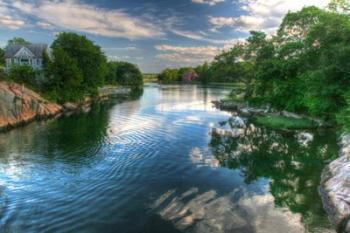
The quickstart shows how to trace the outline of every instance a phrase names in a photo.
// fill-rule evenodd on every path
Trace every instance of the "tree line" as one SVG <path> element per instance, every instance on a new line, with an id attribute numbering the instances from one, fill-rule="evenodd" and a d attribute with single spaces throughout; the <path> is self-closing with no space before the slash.
<path id="1" fill-rule="evenodd" d="M 158 81 L 159 81 L 163 83 L 168 83 L 177 82 L 181 81 L 183 76 L 186 74 L 191 73 L 197 73 L 195 68 L 189 67 L 183 67 L 178 69 L 174 68 L 168 68 L 164 70 L 159 74 L 157 76 Z"/>
<path id="2" fill-rule="evenodd" d="M 235 45 L 229 50 L 221 53 L 210 64 L 206 63 L 195 68 L 199 76 L 199 80 L 205 83 L 212 82 L 232 82 L 244 84 L 245 88 L 244 95 L 244 100 L 254 105 L 263 105 L 270 104 L 275 108 L 320 117 L 330 122 L 350 125 L 350 10 L 350 2 L 342 0 L 336 0 L 331 2 L 328 9 L 320 9 L 316 7 L 307 7 L 297 12 L 289 12 L 284 18 L 275 36 L 269 36 L 263 32 L 254 31 L 250 32 L 250 36 L 243 42 Z"/>
<path id="3" fill-rule="evenodd" d="M 74 33 L 63 32 L 58 35 L 51 46 L 51 54 L 43 53 L 43 71 L 35 71 L 29 66 L 13 66 L 8 73 L 7 78 L 16 82 L 25 84 L 42 93 L 51 100 L 61 103 L 69 101 L 78 101 L 82 99 L 87 95 L 97 95 L 98 87 L 108 84 L 113 85 L 123 85 L 137 88 L 143 85 L 142 74 L 138 67 L 130 63 L 118 61 L 108 61 L 100 46 L 97 45 L 85 37 Z M 21 38 L 15 38 L 8 41 L 8 45 L 17 44 L 21 44 L 25 45 L 30 43 Z M 4 51 L 0 49 L 0 64 L 4 65 Z"/>

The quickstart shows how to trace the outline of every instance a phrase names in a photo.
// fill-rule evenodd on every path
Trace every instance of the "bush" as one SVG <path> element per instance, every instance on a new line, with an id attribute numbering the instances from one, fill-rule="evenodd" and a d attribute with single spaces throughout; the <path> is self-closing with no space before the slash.
<path id="1" fill-rule="evenodd" d="M 109 84 L 116 85 L 116 84 L 128 86 L 133 87 L 138 87 L 142 85 L 143 83 L 143 77 L 141 72 L 138 67 L 133 64 L 126 62 L 120 62 L 114 61 L 108 63 L 108 74 L 106 78 L 107 83 Z"/>
<path id="2" fill-rule="evenodd" d="M 179 78 L 178 70 L 176 69 L 169 69 L 169 68 L 162 71 L 162 73 L 158 75 L 158 81 L 165 83 L 174 82 L 180 81 Z"/>
<path id="3" fill-rule="evenodd" d="M 12 66 L 9 73 L 8 78 L 13 81 L 21 84 L 25 84 L 31 87 L 36 86 L 36 74 L 32 67 L 30 66 L 25 65 L 21 66 L 17 65 L 13 65 L 15 66 Z"/>
<path id="4" fill-rule="evenodd" d="M 0 80 L 5 80 L 7 78 L 6 73 L 4 70 L 5 69 L 0 68 Z"/>
<path id="5" fill-rule="evenodd" d="M 290 118 L 282 116 L 262 116 L 254 119 L 254 120 L 257 124 L 265 126 L 269 128 L 276 129 L 307 129 L 316 128 L 317 124 L 314 122 L 310 120 L 306 119 L 300 119 Z"/>

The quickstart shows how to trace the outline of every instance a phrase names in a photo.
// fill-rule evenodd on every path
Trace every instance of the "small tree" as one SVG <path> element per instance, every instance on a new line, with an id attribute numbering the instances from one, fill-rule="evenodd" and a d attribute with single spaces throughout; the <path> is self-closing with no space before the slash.
<path id="1" fill-rule="evenodd" d="M 11 39 L 9 39 L 7 44 L 10 45 L 27 45 L 31 44 L 31 43 L 20 37 L 15 37 Z"/>
<path id="2" fill-rule="evenodd" d="M 178 70 L 176 69 L 172 69 L 168 68 L 163 71 L 162 72 L 162 73 L 158 75 L 158 79 L 159 81 L 167 83 L 168 82 L 174 82 L 179 81 L 179 79 Z"/>
<path id="3" fill-rule="evenodd" d="M 122 62 L 122 63 L 118 65 L 117 74 L 117 82 L 122 85 L 133 86 L 140 86 L 143 84 L 143 80 L 141 71 L 133 64 L 125 62 Z"/>
<path id="4" fill-rule="evenodd" d="M 109 71 L 107 76 L 106 79 L 110 84 L 117 84 L 136 87 L 141 86 L 143 83 L 143 79 L 142 74 L 138 67 L 133 64 L 126 62 L 122 62 L 112 61 L 114 62 L 109 62 L 108 65 Z"/>

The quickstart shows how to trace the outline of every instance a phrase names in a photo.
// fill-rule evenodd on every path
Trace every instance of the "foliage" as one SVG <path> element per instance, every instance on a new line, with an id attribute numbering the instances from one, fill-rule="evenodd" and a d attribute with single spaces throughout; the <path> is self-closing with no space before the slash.
<path id="1" fill-rule="evenodd" d="M 60 103 L 63 103 L 67 101 L 74 101 L 82 99 L 84 93 L 82 88 L 83 77 L 81 72 L 78 67 L 77 62 L 67 54 L 64 50 L 60 49 L 56 49 L 52 52 L 55 59 L 53 63 L 49 63 L 44 66 L 48 69 L 50 73 L 46 86 L 48 87 L 47 91 L 49 96 L 56 101 Z M 44 63 L 48 62 L 44 58 Z"/>
<path id="2" fill-rule="evenodd" d="M 56 39 L 52 45 L 53 54 L 57 50 L 61 50 L 65 52 L 67 56 L 73 60 L 81 74 L 82 78 L 81 89 L 85 92 L 93 94 L 97 92 L 98 87 L 104 84 L 104 80 L 107 73 L 107 60 L 105 56 L 100 47 L 96 45 L 85 37 L 74 33 L 68 33 L 64 32 L 59 34 Z"/>
<path id="3" fill-rule="evenodd" d="M 197 68 L 189 67 L 181 67 L 183 68 L 176 69 L 172 69 L 168 68 L 162 71 L 157 77 L 158 81 L 165 83 L 177 82 L 182 81 L 183 76 L 190 73 L 193 74 L 200 74 L 197 72 L 201 72 L 202 77 L 203 75 L 204 70 L 198 67 Z"/>
<path id="4" fill-rule="evenodd" d="M 317 127 L 316 123 L 310 120 L 306 119 L 302 119 L 290 118 L 282 116 L 260 116 L 262 117 L 258 117 L 254 120 L 257 124 L 265 126 L 269 128 L 276 129 L 309 129 Z"/>
<path id="5" fill-rule="evenodd" d="M 7 45 L 27 45 L 31 44 L 31 43 L 20 37 L 15 37 L 9 40 L 8 41 Z"/>
<path id="6" fill-rule="evenodd" d="M 5 66 L 6 62 L 5 61 L 5 52 L 1 47 L 0 49 L 0 67 L 3 66 Z"/>
<path id="7" fill-rule="evenodd" d="M 341 12 L 350 14 L 350 2 L 347 0 L 331 0 L 328 6 L 329 9 L 335 12 L 339 11 Z"/>
<path id="8" fill-rule="evenodd" d="M 200 82 L 205 83 L 205 84 L 210 82 L 211 80 L 211 70 L 209 65 L 206 61 L 203 65 L 198 66 L 195 68 L 195 72 L 197 73 L 199 77 L 198 78 Z"/>
<path id="9" fill-rule="evenodd" d="M 0 68 L 0 80 L 5 80 L 7 77 L 7 75 L 4 69 Z"/>
<path id="10" fill-rule="evenodd" d="M 21 84 L 25 84 L 29 86 L 35 86 L 36 84 L 36 74 L 32 67 L 30 66 L 19 66 L 16 65 L 12 66 L 9 72 L 8 78 L 11 80 Z"/>
<path id="11" fill-rule="evenodd" d="M 179 77 L 179 73 L 177 69 L 173 69 L 167 68 L 158 75 L 158 79 L 159 81 L 164 83 L 175 82 L 180 81 Z"/>
<path id="12" fill-rule="evenodd" d="M 195 69 L 191 67 L 183 67 L 179 69 L 178 70 L 178 80 L 180 80 L 181 81 L 183 76 L 186 74 L 191 73 L 196 73 Z"/>
<path id="13" fill-rule="evenodd" d="M 274 202 L 276 206 L 289 209 L 292 213 L 299 213 L 302 221 L 306 228 L 312 232 L 320 231 L 323 227 L 328 228 L 327 216 L 324 212 L 318 189 L 320 182 L 321 174 L 326 162 L 336 158 L 339 149 L 337 145 L 337 135 L 332 131 L 325 131 L 315 132 L 311 141 L 303 140 L 303 136 L 298 131 L 286 133 L 265 128 L 255 127 L 249 128 L 239 137 L 233 137 L 213 133 L 210 142 L 211 151 L 222 167 L 223 166 L 235 170 L 239 169 L 241 175 L 247 184 L 253 184 L 260 181 L 261 178 L 269 180 L 268 185 L 272 195 L 274 196 Z M 235 127 L 230 125 L 227 121 L 226 126 L 235 131 Z"/>
<path id="14" fill-rule="evenodd" d="M 350 31 L 349 2 L 342 0 L 333 0 L 329 6 L 329 10 L 323 10 L 316 7 L 307 7 L 297 12 L 289 12 L 284 18 L 275 36 L 269 37 L 263 32 L 252 31 L 249 38 L 244 42 L 238 43 L 229 50 L 223 52 L 217 56 L 211 64 L 206 63 L 196 68 L 201 82 L 228 82 L 243 83 L 245 87 L 244 99 L 252 104 L 258 105 L 270 103 L 275 109 L 298 112 L 319 117 L 334 123 L 350 124 L 346 116 L 350 111 L 350 62 L 349 58 L 350 54 Z"/>
<path id="15" fill-rule="evenodd" d="M 143 83 L 143 77 L 141 72 L 138 67 L 133 64 L 126 62 L 120 62 L 114 61 L 108 63 L 108 74 L 106 78 L 106 81 L 110 84 L 116 84 L 134 87 L 138 87 L 142 85 Z"/>
<path id="16" fill-rule="evenodd" d="M 143 78 L 144 82 L 156 82 L 157 80 L 158 74 L 148 73 L 147 74 L 143 74 Z"/>
<path id="17" fill-rule="evenodd" d="M 141 86 L 143 83 L 142 75 L 139 69 L 135 65 L 125 62 L 113 62 L 107 63 L 106 57 L 99 46 L 95 44 L 84 36 L 73 33 L 60 33 L 52 44 L 52 57 L 44 51 L 43 58 L 43 70 L 36 73 L 30 66 L 14 66 L 10 71 L 9 78 L 17 82 L 25 84 L 34 89 L 41 92 L 48 99 L 61 103 L 69 101 L 73 102 L 82 100 L 85 95 L 96 95 L 99 87 L 105 84 L 105 80 L 110 84 L 116 84 L 137 87 Z M 30 44 L 22 38 L 13 38 L 7 43 L 12 44 Z M 2 50 L 0 51 L 1 56 Z"/>
<path id="18" fill-rule="evenodd" d="M 96 45 L 85 37 L 74 33 L 62 33 L 57 36 L 51 47 L 52 49 L 52 61 L 46 53 L 43 54 L 43 71 L 46 77 L 43 92 L 51 99 L 61 103 L 68 101 L 78 101 L 88 94 L 93 95 L 97 94 L 97 88 L 104 84 L 105 77 L 107 73 L 107 60 L 100 47 Z"/>

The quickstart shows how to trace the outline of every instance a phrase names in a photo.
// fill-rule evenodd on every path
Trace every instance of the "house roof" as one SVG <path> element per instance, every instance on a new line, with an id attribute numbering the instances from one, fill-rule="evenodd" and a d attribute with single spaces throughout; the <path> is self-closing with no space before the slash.
<path id="1" fill-rule="evenodd" d="M 23 48 L 24 47 L 31 51 L 37 58 L 42 58 L 43 54 L 43 52 L 47 50 L 48 46 L 47 44 L 32 44 L 28 45 L 10 45 L 5 48 L 5 58 L 13 58 L 19 50 Z"/>

